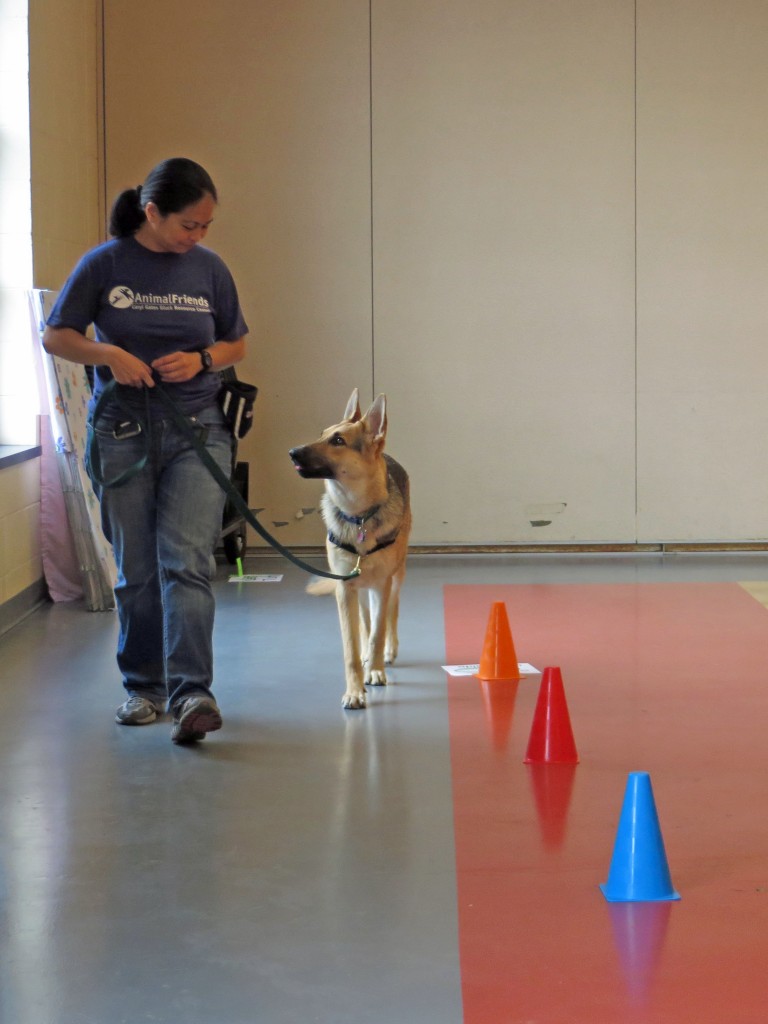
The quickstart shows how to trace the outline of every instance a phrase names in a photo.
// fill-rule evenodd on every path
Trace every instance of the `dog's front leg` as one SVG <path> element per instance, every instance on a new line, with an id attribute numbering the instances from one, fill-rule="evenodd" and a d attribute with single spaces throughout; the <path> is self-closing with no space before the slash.
<path id="1" fill-rule="evenodd" d="M 347 709 L 358 709 L 366 707 L 367 697 L 364 685 L 359 630 L 359 617 L 360 611 L 357 589 L 340 581 L 336 586 L 336 593 L 343 647 L 346 683 L 346 689 L 342 701 L 342 706 Z"/>
<path id="2" fill-rule="evenodd" d="M 364 593 L 363 598 L 359 600 L 360 612 L 359 626 L 360 630 L 360 645 L 362 660 L 364 665 L 370 660 L 369 647 L 370 625 L 370 616 L 368 595 Z"/>
<path id="3" fill-rule="evenodd" d="M 370 613 L 371 621 L 365 682 L 375 686 L 382 686 L 387 684 L 385 668 L 385 643 L 387 632 L 387 614 L 392 585 L 391 578 L 387 578 L 380 588 L 370 590 Z"/>
<path id="4" fill-rule="evenodd" d="M 385 665 L 393 664 L 397 657 L 399 646 L 398 634 L 399 600 L 401 578 L 394 577 L 387 609 L 386 635 L 384 655 Z"/>

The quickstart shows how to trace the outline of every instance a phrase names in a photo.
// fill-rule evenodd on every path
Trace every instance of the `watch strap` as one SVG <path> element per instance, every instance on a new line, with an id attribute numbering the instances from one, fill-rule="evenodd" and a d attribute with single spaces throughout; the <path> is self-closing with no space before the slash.
<path id="1" fill-rule="evenodd" d="M 202 347 L 196 350 L 200 356 L 202 365 L 201 372 L 208 372 L 212 367 L 212 363 L 213 363 L 211 354 L 208 348 Z"/>

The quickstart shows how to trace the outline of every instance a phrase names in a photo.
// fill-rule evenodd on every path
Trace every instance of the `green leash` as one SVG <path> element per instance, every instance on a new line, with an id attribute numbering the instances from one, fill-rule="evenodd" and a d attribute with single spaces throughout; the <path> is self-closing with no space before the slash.
<path id="1" fill-rule="evenodd" d="M 316 568 L 301 560 L 275 538 L 262 526 L 241 495 L 207 450 L 203 440 L 191 424 L 176 402 L 160 383 L 156 383 L 155 388 L 175 424 L 192 444 L 198 456 L 234 507 L 264 540 L 295 565 L 313 575 L 346 582 L 361 575 L 360 556 L 354 570 L 348 575 L 340 575 Z M 136 418 L 135 412 L 129 411 L 120 401 L 116 380 L 111 380 L 104 387 L 95 406 L 88 432 L 87 458 L 93 480 L 100 486 L 106 488 L 121 486 L 143 469 L 148 460 L 150 448 L 150 432 L 149 389 L 145 388 L 145 424 L 139 421 L 144 441 L 144 450 L 138 461 L 111 480 L 105 480 L 102 473 L 98 442 L 95 427 L 108 400 L 113 396 L 134 422 Z"/>

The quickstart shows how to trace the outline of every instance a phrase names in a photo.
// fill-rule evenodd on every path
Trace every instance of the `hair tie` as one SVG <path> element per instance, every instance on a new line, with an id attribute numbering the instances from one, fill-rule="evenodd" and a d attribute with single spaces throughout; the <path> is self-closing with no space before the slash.
<path id="1" fill-rule="evenodd" d="M 138 198 L 141 199 L 142 187 L 142 185 L 138 185 L 135 190 Z"/>

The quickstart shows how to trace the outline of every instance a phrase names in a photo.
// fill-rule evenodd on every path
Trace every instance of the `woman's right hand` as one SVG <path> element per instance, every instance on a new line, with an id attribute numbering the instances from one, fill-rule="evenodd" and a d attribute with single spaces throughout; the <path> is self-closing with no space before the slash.
<path id="1" fill-rule="evenodd" d="M 108 354 L 108 358 L 101 360 L 109 367 L 117 384 L 138 388 L 145 386 L 150 388 L 155 386 L 150 367 L 135 356 L 116 346 L 108 346 L 111 350 Z"/>
<path id="2" fill-rule="evenodd" d="M 144 362 L 116 345 L 95 342 L 72 328 L 46 326 L 43 337 L 43 347 L 50 354 L 84 365 L 105 365 L 110 369 L 117 383 L 136 388 L 145 387 L 154 387 L 152 369 Z"/>

